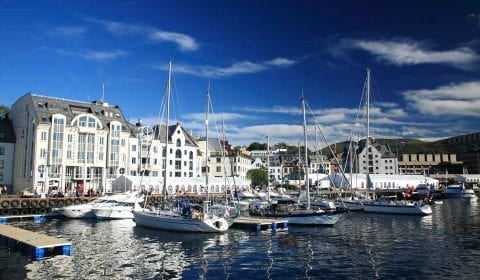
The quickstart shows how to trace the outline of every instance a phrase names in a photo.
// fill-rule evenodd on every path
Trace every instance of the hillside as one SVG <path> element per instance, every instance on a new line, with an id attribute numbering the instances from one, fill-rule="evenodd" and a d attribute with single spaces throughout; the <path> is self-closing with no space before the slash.
<path id="1" fill-rule="evenodd" d="M 407 154 L 438 153 L 447 153 L 447 149 L 445 144 L 445 140 L 441 140 L 430 142 L 414 139 L 375 139 L 375 142 L 385 145 L 388 145 L 393 153 L 399 155 L 403 154 Z M 330 145 L 332 149 L 335 153 L 341 153 L 346 145 L 348 145 L 348 141 L 345 141 Z M 325 148 L 321 151 L 331 157 L 331 154 L 328 148 Z"/>

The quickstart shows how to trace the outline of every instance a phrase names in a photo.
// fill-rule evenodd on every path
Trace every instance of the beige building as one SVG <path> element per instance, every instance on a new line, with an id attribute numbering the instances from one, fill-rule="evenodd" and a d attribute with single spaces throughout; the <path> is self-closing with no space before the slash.
<path id="1" fill-rule="evenodd" d="M 413 175 L 417 175 L 428 174 L 430 169 L 435 166 L 443 162 L 448 162 L 452 164 L 462 164 L 462 162 L 457 160 L 456 154 L 402 154 L 400 159 L 398 163 L 399 169 L 399 174 Z"/>

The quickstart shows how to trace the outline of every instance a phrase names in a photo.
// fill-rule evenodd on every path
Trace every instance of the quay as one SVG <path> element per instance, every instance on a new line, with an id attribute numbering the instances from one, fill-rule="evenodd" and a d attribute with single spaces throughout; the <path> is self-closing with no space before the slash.
<path id="1" fill-rule="evenodd" d="M 256 230 L 258 234 L 258 232 L 266 231 L 270 231 L 275 232 L 288 230 L 288 221 L 286 220 L 274 219 L 264 218 L 242 217 L 238 217 L 234 222 L 232 226 L 242 228 L 247 228 Z"/>
<path id="2" fill-rule="evenodd" d="M 58 238 L 52 237 L 45 235 L 22 229 L 8 225 L 0 224 L 0 245 L 23 250 L 27 251 L 33 259 L 38 260 L 42 259 L 48 256 L 61 254 L 64 255 L 70 255 L 71 251 L 71 243 Z"/>

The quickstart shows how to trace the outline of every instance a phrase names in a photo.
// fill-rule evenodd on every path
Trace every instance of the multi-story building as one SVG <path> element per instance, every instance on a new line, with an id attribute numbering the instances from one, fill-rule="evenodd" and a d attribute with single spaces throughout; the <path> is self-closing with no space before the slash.
<path id="1" fill-rule="evenodd" d="M 402 154 L 400 159 L 398 163 L 399 173 L 407 175 L 421 175 L 428 174 L 434 169 L 442 163 L 447 163 L 454 165 L 462 165 L 462 162 L 457 160 L 456 154 Z"/>
<path id="2" fill-rule="evenodd" d="M 453 153 L 457 155 L 459 161 L 462 161 L 467 172 L 471 174 L 480 174 L 480 132 L 473 132 L 475 133 L 466 134 L 454 137 L 449 138 L 445 140 L 448 152 Z"/>
<path id="3" fill-rule="evenodd" d="M 9 194 L 11 192 L 13 184 L 13 166 L 15 143 L 15 135 L 14 135 L 10 120 L 4 115 L 0 117 L 0 190 L 2 191 L 6 190 Z"/>
<path id="4" fill-rule="evenodd" d="M 246 180 L 248 170 L 251 170 L 251 160 L 249 156 L 240 150 L 233 149 L 231 144 L 227 141 L 210 138 L 208 140 L 208 151 L 209 155 L 206 155 L 206 144 L 207 142 L 205 137 L 200 137 L 197 141 L 202 161 L 201 164 L 201 172 L 202 176 L 206 175 L 207 157 L 209 160 L 209 176 L 220 178 L 223 177 L 234 177 L 242 180 Z"/>
<path id="5" fill-rule="evenodd" d="M 197 145 L 190 135 L 178 124 L 170 126 L 166 129 L 161 127 L 149 128 L 139 125 L 132 125 L 125 119 L 119 107 L 110 105 L 102 100 L 91 103 L 50 97 L 28 93 L 17 100 L 12 106 L 10 116 L 16 138 L 14 160 L 13 191 L 18 192 L 28 189 L 32 191 L 43 192 L 54 190 L 68 193 L 92 191 L 108 191 L 113 180 L 121 174 L 152 176 L 156 175 L 161 176 L 166 173 L 168 177 L 197 177 L 196 169 L 197 157 Z M 168 135 L 168 151 L 165 147 L 166 132 Z"/>
<path id="6" fill-rule="evenodd" d="M 374 142 L 369 138 L 369 145 L 365 145 L 366 141 L 364 140 L 360 141 L 357 150 L 356 161 L 356 173 L 383 174 L 390 174 L 388 175 L 398 174 L 398 160 L 395 154 L 392 153 L 387 146 Z"/>

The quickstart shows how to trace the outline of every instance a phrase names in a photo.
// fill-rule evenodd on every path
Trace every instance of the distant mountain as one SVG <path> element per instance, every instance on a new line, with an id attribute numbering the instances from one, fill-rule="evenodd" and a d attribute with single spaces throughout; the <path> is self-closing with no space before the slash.
<path id="1" fill-rule="evenodd" d="M 400 156 L 402 154 L 435 154 L 448 153 L 446 145 L 446 140 L 444 139 L 432 142 L 430 142 L 414 139 L 375 139 L 374 141 L 380 144 L 388 146 L 393 153 Z M 345 146 L 349 145 L 348 141 L 336 143 L 331 145 L 331 149 L 336 153 L 342 153 Z M 331 157 L 330 149 L 327 147 L 322 149 L 322 153 L 323 153 Z"/>

